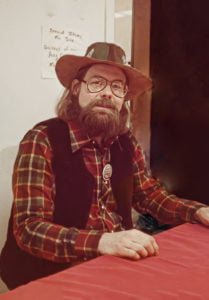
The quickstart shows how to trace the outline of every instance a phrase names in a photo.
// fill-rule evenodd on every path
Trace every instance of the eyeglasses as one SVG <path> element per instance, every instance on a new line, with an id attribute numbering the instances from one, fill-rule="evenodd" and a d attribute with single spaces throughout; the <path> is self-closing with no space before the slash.
<path id="1" fill-rule="evenodd" d="M 84 80 L 79 80 L 87 84 L 87 88 L 90 93 L 96 93 L 101 91 L 106 88 L 107 84 L 109 84 L 112 92 L 114 95 L 120 98 L 124 98 L 128 91 L 128 86 L 124 83 L 122 81 L 118 80 L 109 81 L 102 77 L 96 76 L 95 76 L 86 81 Z"/>

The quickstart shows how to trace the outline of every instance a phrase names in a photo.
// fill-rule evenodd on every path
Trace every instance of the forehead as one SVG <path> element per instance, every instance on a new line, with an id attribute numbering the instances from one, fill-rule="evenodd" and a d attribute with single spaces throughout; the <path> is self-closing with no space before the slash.
<path id="1" fill-rule="evenodd" d="M 126 78 L 124 72 L 119 68 L 111 65 L 105 64 L 94 64 L 96 65 L 92 65 L 88 70 L 86 74 L 85 79 L 87 79 L 93 76 L 101 76 L 109 80 L 119 80 L 126 81 Z"/>

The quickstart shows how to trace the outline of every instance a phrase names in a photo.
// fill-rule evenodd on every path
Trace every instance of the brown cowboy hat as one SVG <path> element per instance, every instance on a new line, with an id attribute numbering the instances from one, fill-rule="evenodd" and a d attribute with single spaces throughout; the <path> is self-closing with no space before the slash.
<path id="1" fill-rule="evenodd" d="M 73 80 L 76 76 L 79 69 L 92 64 L 104 63 L 109 65 L 118 67 L 124 71 L 126 75 L 128 82 L 128 92 L 126 96 L 126 100 L 131 100 L 134 96 L 143 94 L 143 93 L 151 88 L 152 84 L 150 79 L 144 75 L 137 69 L 130 66 L 126 64 L 126 58 L 125 53 L 122 48 L 117 45 L 110 43 L 102 42 L 98 42 L 89 46 L 86 52 L 85 56 L 65 55 L 59 58 L 56 64 L 55 68 L 57 76 L 62 85 L 67 88 L 70 88 Z"/>

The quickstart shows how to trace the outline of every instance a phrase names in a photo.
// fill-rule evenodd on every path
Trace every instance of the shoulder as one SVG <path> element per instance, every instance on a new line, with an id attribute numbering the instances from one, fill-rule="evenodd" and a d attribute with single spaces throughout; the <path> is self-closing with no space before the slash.
<path id="1" fill-rule="evenodd" d="M 146 161 L 145 154 L 139 142 L 136 138 L 132 132 L 132 131 L 129 130 L 129 131 L 125 133 L 125 134 L 120 137 L 121 138 L 124 140 L 128 141 L 129 147 L 129 149 L 131 149 L 132 156 L 134 161 Z"/>
<path id="2" fill-rule="evenodd" d="M 66 128 L 67 124 L 67 123 L 61 119 L 56 117 L 57 118 L 51 118 L 40 122 L 33 127 L 35 128 L 40 126 L 44 126 L 48 128 L 53 127 L 57 127 L 61 126 L 63 127 L 65 126 Z"/>
<path id="3" fill-rule="evenodd" d="M 16 159 L 15 166 L 21 165 L 28 166 L 29 163 L 34 166 L 35 166 L 39 165 L 43 163 L 43 161 L 48 161 L 49 163 L 53 155 L 52 153 L 52 149 L 51 144 L 49 140 L 47 130 L 47 126 L 43 124 L 37 124 L 25 134 L 20 143 Z"/>
<path id="4" fill-rule="evenodd" d="M 125 134 L 121 135 L 120 134 L 119 140 L 121 141 L 125 141 L 132 145 L 132 146 L 134 150 L 137 149 L 141 150 L 141 147 L 139 143 L 136 139 L 131 130 L 128 130 Z"/>
<path id="5" fill-rule="evenodd" d="M 35 125 L 29 130 L 26 133 L 22 139 L 20 143 L 20 146 L 23 151 L 24 148 L 24 152 L 28 150 L 28 149 L 40 147 L 45 148 L 51 148 L 50 138 L 49 135 L 50 135 L 49 131 L 53 131 L 53 129 L 59 121 L 61 119 L 56 118 L 52 118 L 38 123 Z"/>
<path id="6" fill-rule="evenodd" d="M 22 140 L 21 139 L 21 144 L 23 144 L 27 142 L 40 142 L 46 139 L 47 137 L 47 126 L 43 125 L 38 125 L 27 131 Z"/>
<path id="7" fill-rule="evenodd" d="M 38 123 L 31 129 L 27 132 L 23 138 L 23 140 L 32 140 L 36 139 L 38 141 L 48 138 L 51 133 L 59 131 L 59 129 L 68 128 L 68 127 L 67 123 L 62 120 L 58 118 L 50 118 L 52 119 L 45 120 Z"/>

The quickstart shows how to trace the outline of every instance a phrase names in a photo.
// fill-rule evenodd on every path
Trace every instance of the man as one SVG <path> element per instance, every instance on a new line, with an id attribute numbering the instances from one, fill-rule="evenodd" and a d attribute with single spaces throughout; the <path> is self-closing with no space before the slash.
<path id="1" fill-rule="evenodd" d="M 64 94 L 57 107 L 57 117 L 40 123 L 27 133 L 21 142 L 14 169 L 13 183 L 14 199 L 7 240 L 1 255 L 1 276 L 10 289 L 40 277 L 46 276 L 99 255 L 113 255 L 137 260 L 149 256 L 158 255 L 159 248 L 154 237 L 133 228 L 131 217 L 131 206 L 140 212 L 150 213 L 163 223 L 178 224 L 185 222 L 200 222 L 209 226 L 209 208 L 203 204 L 169 195 L 147 171 L 145 165 L 141 149 L 128 128 L 129 116 L 127 101 L 151 88 L 151 81 L 139 71 L 125 64 L 125 53 L 119 46 L 107 43 L 95 43 L 88 48 L 85 57 L 69 55 L 61 57 L 56 64 L 56 72 L 59 79 L 66 89 Z"/>

